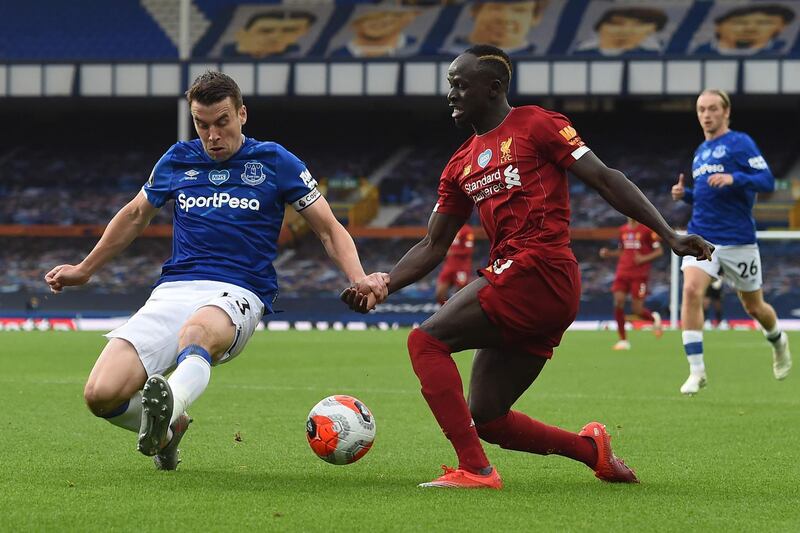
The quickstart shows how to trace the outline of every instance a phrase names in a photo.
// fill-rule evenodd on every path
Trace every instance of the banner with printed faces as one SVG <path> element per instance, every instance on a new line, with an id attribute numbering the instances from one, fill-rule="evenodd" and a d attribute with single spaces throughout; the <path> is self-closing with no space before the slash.
<path id="1" fill-rule="evenodd" d="M 745 1 L 717 1 L 712 6 L 689 43 L 688 52 L 694 55 L 725 57 L 770 57 L 786 55 L 796 42 L 800 25 L 800 1 L 763 1 L 759 2 Z"/>
<path id="2" fill-rule="evenodd" d="M 674 34 L 684 21 L 693 2 L 688 0 L 667 0 L 656 2 L 634 2 L 623 0 L 594 0 L 587 6 L 568 52 L 570 55 L 586 57 L 638 57 L 659 56 L 665 53 Z"/>
<path id="3" fill-rule="evenodd" d="M 466 49 L 477 44 L 490 44 L 503 49 L 510 56 L 540 56 L 546 54 L 557 31 L 560 17 L 566 3 L 564 0 L 533 0 L 531 1 L 468 2 L 463 6 L 450 32 L 438 53 L 453 56 L 459 55 Z"/>
<path id="4" fill-rule="evenodd" d="M 211 49 L 209 54 L 211 58 L 256 60 L 272 58 L 293 58 L 304 57 L 319 38 L 335 7 L 331 4 L 313 4 L 290 3 L 278 5 L 252 4 L 242 4 L 235 8 L 228 23 Z"/>

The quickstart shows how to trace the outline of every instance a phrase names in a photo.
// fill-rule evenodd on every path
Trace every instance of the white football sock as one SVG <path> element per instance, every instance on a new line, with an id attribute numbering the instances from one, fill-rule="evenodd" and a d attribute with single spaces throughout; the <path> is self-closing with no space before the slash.
<path id="1" fill-rule="evenodd" d="M 110 423 L 116 426 L 138 433 L 140 428 L 142 413 L 142 396 L 141 391 L 137 391 L 130 399 L 126 411 L 112 418 L 106 418 Z"/>
<path id="2" fill-rule="evenodd" d="M 774 344 L 778 343 L 781 339 L 781 330 L 778 324 L 777 319 L 774 327 L 770 330 L 763 329 L 763 332 L 766 338 L 770 343 Z"/>
<path id="3" fill-rule="evenodd" d="M 682 332 L 682 339 L 685 351 L 690 368 L 690 373 L 695 374 L 705 374 L 705 369 L 703 355 L 703 330 L 686 330 Z"/>
<path id="4" fill-rule="evenodd" d="M 201 395 L 206 388 L 210 380 L 211 365 L 204 358 L 198 355 L 188 355 L 177 367 L 168 380 L 173 396 L 174 405 L 170 425 Z"/>

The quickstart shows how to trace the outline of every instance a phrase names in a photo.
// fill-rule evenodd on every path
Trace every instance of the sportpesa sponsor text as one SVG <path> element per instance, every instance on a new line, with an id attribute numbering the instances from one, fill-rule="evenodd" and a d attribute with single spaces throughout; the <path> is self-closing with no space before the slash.
<path id="1" fill-rule="evenodd" d="M 178 207 L 187 213 L 193 207 L 202 208 L 210 207 L 217 208 L 227 206 L 231 208 L 246 209 L 257 211 L 260 209 L 260 203 L 258 199 L 252 198 L 243 198 L 233 197 L 227 193 L 215 193 L 211 196 L 197 196 L 199 197 L 187 196 L 182 191 L 177 198 Z"/>

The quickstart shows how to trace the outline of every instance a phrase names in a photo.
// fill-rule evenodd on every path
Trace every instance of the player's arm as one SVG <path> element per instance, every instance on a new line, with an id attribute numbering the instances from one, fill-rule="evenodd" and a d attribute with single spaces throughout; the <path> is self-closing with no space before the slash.
<path id="1" fill-rule="evenodd" d="M 678 181 L 671 189 L 671 196 L 674 201 L 682 200 L 686 203 L 693 204 L 693 188 L 685 185 L 684 180 L 684 174 L 680 173 L 678 177 Z"/>
<path id="2" fill-rule="evenodd" d="M 614 249 L 606 247 L 602 247 L 599 251 L 599 256 L 602 258 L 619 258 L 622 254 L 622 250 L 618 248 Z"/>
<path id="3" fill-rule="evenodd" d="M 672 230 L 657 210 L 636 185 L 631 182 L 621 171 L 607 167 L 593 152 L 588 151 L 569 166 L 569 170 L 585 183 L 596 190 L 609 204 L 621 213 L 633 218 L 653 230 L 679 255 L 691 255 L 701 259 L 710 259 L 713 247 L 699 236 L 693 235 L 679 235 Z"/>
<path id="4" fill-rule="evenodd" d="M 95 247 L 79 265 L 58 265 L 45 275 L 45 280 L 53 293 L 57 293 L 67 286 L 74 286 L 86 284 L 94 273 L 128 246 L 147 226 L 158 211 L 158 208 L 151 204 L 147 199 L 144 192 L 140 192 L 112 218 Z"/>
<path id="5" fill-rule="evenodd" d="M 393 293 L 421 279 L 441 263 L 454 239 L 467 217 L 463 217 L 434 212 L 430 218 L 426 236 L 403 256 L 393 268 L 389 274 L 388 292 Z M 341 292 L 341 298 L 351 309 L 363 313 L 367 312 L 375 305 L 367 293 L 367 287 L 357 283 Z"/>
<path id="6" fill-rule="evenodd" d="M 759 192 L 773 192 L 775 187 L 775 179 L 767 163 L 753 140 L 745 135 L 732 156 L 735 166 L 730 173 L 716 173 L 708 176 L 707 183 L 712 187 L 720 187 L 731 186 L 737 189 L 747 189 Z"/>
<path id="7" fill-rule="evenodd" d="M 663 247 L 659 246 L 653 249 L 650 253 L 644 254 L 638 254 L 635 258 L 636 264 L 644 264 L 655 260 L 663 255 Z"/>
<path id="8" fill-rule="evenodd" d="M 409 250 L 398 262 L 389 273 L 390 280 L 388 288 L 390 294 L 395 292 L 423 278 L 441 263 L 459 230 L 466 220 L 466 218 L 448 214 L 433 212 L 428 223 L 427 233 L 423 239 Z"/>
<path id="9" fill-rule="evenodd" d="M 377 274 L 366 276 L 360 261 L 356 247 L 351 236 L 336 218 L 325 198 L 320 196 L 316 201 L 300 212 L 322 243 L 328 255 L 345 275 L 351 284 L 359 283 L 369 288 L 379 304 L 388 296 L 385 275 Z"/>

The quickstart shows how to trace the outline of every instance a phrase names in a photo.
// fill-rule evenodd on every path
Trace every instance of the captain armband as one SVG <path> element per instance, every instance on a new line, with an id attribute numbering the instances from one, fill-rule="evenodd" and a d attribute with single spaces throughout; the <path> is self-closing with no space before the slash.
<path id="1" fill-rule="evenodd" d="M 295 201 L 291 204 L 294 209 L 299 212 L 303 210 L 318 200 L 322 196 L 317 188 L 313 188 L 313 189 Z"/>

